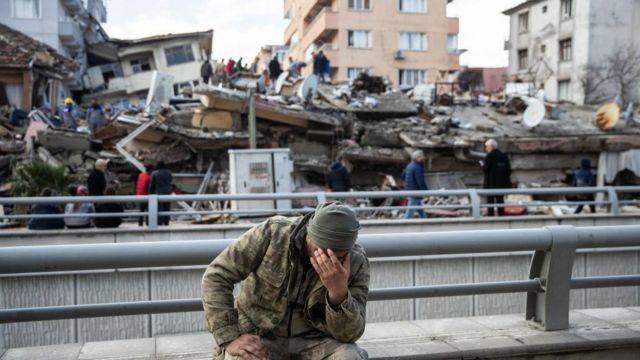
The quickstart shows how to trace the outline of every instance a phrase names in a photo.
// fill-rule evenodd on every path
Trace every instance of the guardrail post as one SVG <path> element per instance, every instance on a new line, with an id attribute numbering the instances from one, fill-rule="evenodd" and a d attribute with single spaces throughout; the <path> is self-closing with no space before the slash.
<path id="1" fill-rule="evenodd" d="M 327 193 L 322 192 L 318 192 L 316 196 L 317 197 L 318 205 L 325 203 L 327 201 L 326 194 Z"/>
<path id="2" fill-rule="evenodd" d="M 482 217 L 481 204 L 481 200 L 476 190 L 474 189 L 470 189 L 469 192 L 469 196 L 472 208 L 472 217 L 475 219 L 479 219 Z"/>
<path id="3" fill-rule="evenodd" d="M 148 195 L 148 225 L 150 229 L 157 229 L 158 227 L 158 195 L 153 194 L 149 194 L 151 195 Z"/>
<path id="4" fill-rule="evenodd" d="M 614 187 L 608 187 L 607 189 L 611 212 L 614 216 L 620 215 L 620 210 L 619 201 L 618 197 L 617 192 Z"/>
<path id="5" fill-rule="evenodd" d="M 526 319 L 537 322 L 543 326 L 545 331 L 563 330 L 569 328 L 569 306 L 572 272 L 574 260 L 578 239 L 578 234 L 573 226 L 551 226 L 546 228 L 551 234 L 552 244 L 549 251 L 536 251 L 531 262 L 529 278 L 537 280 L 541 283 L 541 292 L 527 293 L 526 314 Z"/>

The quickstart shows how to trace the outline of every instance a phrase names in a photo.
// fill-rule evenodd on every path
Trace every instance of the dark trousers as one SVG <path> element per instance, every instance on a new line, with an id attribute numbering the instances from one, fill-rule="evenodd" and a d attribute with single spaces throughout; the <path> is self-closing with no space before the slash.
<path id="1" fill-rule="evenodd" d="M 171 210 L 171 203 L 169 202 L 162 203 L 162 202 L 158 204 L 158 208 L 159 212 L 167 212 Z M 170 221 L 170 216 L 159 216 L 158 219 L 159 225 L 169 225 Z"/>
<path id="2" fill-rule="evenodd" d="M 204 84 L 209 84 L 209 81 L 210 77 L 208 76 L 203 76 L 202 79 Z"/>
<path id="3" fill-rule="evenodd" d="M 501 196 L 488 196 L 487 198 L 487 202 L 489 205 L 494 204 L 504 204 L 504 196 L 500 195 Z M 497 207 L 498 211 L 497 212 L 499 216 L 503 216 L 505 215 L 505 211 L 504 207 Z M 488 215 L 491 216 L 495 216 L 495 208 L 492 206 L 488 208 Z"/>
<path id="4" fill-rule="evenodd" d="M 138 222 L 139 226 L 143 226 L 145 224 L 149 225 L 148 224 L 148 216 L 140 216 L 138 220 Z M 148 203 L 140 203 L 139 210 L 140 208 L 140 212 L 147 212 L 148 208 Z"/>
<path id="5" fill-rule="evenodd" d="M 593 194 L 587 194 L 580 196 L 577 201 L 595 201 L 595 198 Z M 584 205 L 579 205 L 576 209 L 574 213 L 577 214 L 581 213 L 584 207 Z M 595 204 L 590 204 L 588 205 L 591 211 L 591 213 L 596 213 L 596 208 Z"/>

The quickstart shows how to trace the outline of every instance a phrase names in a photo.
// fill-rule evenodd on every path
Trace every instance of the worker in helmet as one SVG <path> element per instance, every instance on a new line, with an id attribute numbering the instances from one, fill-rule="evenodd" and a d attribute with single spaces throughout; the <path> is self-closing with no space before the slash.
<path id="1" fill-rule="evenodd" d="M 61 115 L 64 126 L 72 130 L 77 130 L 77 118 L 74 105 L 74 101 L 70 98 L 66 98 L 64 101 L 64 106 Z"/>

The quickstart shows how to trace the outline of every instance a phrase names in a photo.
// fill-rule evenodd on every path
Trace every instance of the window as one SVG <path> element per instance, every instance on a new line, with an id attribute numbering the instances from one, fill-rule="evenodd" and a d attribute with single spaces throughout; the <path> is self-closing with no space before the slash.
<path id="1" fill-rule="evenodd" d="M 348 30 L 348 46 L 354 48 L 371 48 L 372 43 L 371 36 L 371 31 L 353 30 Z"/>
<path id="2" fill-rule="evenodd" d="M 151 70 L 151 66 L 148 58 L 144 58 L 146 59 L 141 59 L 131 60 L 131 66 L 133 70 L 134 74 L 135 74 Z"/>
<path id="3" fill-rule="evenodd" d="M 458 53 L 458 34 L 448 34 L 447 39 L 447 49 L 450 54 L 454 54 Z"/>
<path id="4" fill-rule="evenodd" d="M 548 7 L 549 6 L 545 5 L 542 7 L 542 13 L 547 13 Z"/>
<path id="5" fill-rule="evenodd" d="M 529 14 L 530 13 L 526 12 L 521 14 L 518 17 L 518 28 L 520 33 L 527 32 L 529 29 Z"/>
<path id="6" fill-rule="evenodd" d="M 561 0 L 561 14 L 563 19 L 570 18 L 572 17 L 573 13 L 573 1 L 571 0 Z"/>
<path id="7" fill-rule="evenodd" d="M 401 12 L 420 13 L 427 13 L 427 0 L 399 0 L 399 9 Z"/>
<path id="8" fill-rule="evenodd" d="M 560 61 L 571 61 L 572 59 L 572 39 L 564 39 L 566 40 L 561 40 L 559 44 L 560 52 Z"/>
<path id="9" fill-rule="evenodd" d="M 40 18 L 40 0 L 13 0 L 13 16 L 16 18 L 35 19 Z"/>
<path id="10" fill-rule="evenodd" d="M 528 51 L 527 49 L 523 49 L 518 51 L 518 63 L 519 69 L 524 69 L 528 68 Z"/>
<path id="11" fill-rule="evenodd" d="M 400 86 L 415 86 L 424 83 L 426 79 L 426 70 L 406 69 L 400 69 L 399 72 L 399 76 Z"/>
<path id="12" fill-rule="evenodd" d="M 540 48 L 540 51 L 542 55 L 545 55 L 546 53 L 546 45 L 544 44 L 542 44 Z"/>
<path id="13" fill-rule="evenodd" d="M 404 50 L 423 51 L 427 50 L 427 38 L 424 33 L 414 32 L 400 32 L 398 38 L 398 50 Z"/>
<path id="14" fill-rule="evenodd" d="M 369 10 L 370 8 L 370 0 L 349 0 L 348 5 L 349 5 L 349 9 L 360 10 Z"/>
<path id="15" fill-rule="evenodd" d="M 164 48 L 168 67 L 169 66 L 195 61 L 191 45 L 190 44 L 181 45 L 167 48 Z"/>
<path id="16" fill-rule="evenodd" d="M 347 77 L 349 80 L 353 80 L 359 76 L 359 74 L 364 73 L 371 73 L 371 70 L 368 68 L 347 68 Z"/>
<path id="17" fill-rule="evenodd" d="M 560 80 L 562 81 L 558 81 L 558 100 L 561 101 L 568 101 L 570 100 L 569 96 L 570 92 L 570 80 Z"/>
<path id="18" fill-rule="evenodd" d="M 101 71 L 103 76 L 104 82 L 108 84 L 109 80 L 115 78 L 119 78 L 123 77 L 123 73 L 119 63 L 112 63 L 111 64 L 107 64 L 100 66 Z"/>

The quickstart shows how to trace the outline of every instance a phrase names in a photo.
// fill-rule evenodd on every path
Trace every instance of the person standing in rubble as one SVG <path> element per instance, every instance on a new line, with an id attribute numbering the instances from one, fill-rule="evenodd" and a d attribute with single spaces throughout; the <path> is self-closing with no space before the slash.
<path id="1" fill-rule="evenodd" d="M 574 172 L 573 185 L 575 187 L 592 187 L 596 186 L 596 178 L 591 169 L 591 161 L 588 159 L 582 159 L 580 168 Z M 592 202 L 596 200 L 593 193 L 590 194 L 580 194 L 576 197 L 578 201 L 585 201 Z M 575 214 L 580 214 L 585 206 L 582 204 L 575 209 Z M 595 204 L 588 204 L 589 207 L 592 214 L 596 212 L 596 208 Z"/>
<path id="2" fill-rule="evenodd" d="M 349 172 L 346 167 L 342 164 L 340 160 L 335 160 L 331 165 L 329 171 L 325 176 L 326 185 L 329 192 L 350 192 L 352 185 L 351 180 L 351 176 Z"/>
<path id="3" fill-rule="evenodd" d="M 234 71 L 235 67 L 235 62 L 234 60 L 230 58 L 227 63 L 225 67 L 225 72 L 227 76 L 227 79 L 230 79 Z"/>
<path id="4" fill-rule="evenodd" d="M 61 113 L 62 120 L 64 125 L 69 129 L 76 131 L 78 125 L 77 120 L 76 109 L 75 111 L 74 101 L 70 98 L 66 98 L 64 101 L 64 106 Z"/>
<path id="5" fill-rule="evenodd" d="M 226 83 L 226 71 L 225 60 L 221 59 L 216 65 L 214 76 L 212 83 L 215 86 L 221 83 Z"/>
<path id="6" fill-rule="evenodd" d="M 484 174 L 484 189 L 503 189 L 512 187 L 511 178 L 511 168 L 508 156 L 499 150 L 498 144 L 494 139 L 490 139 L 485 144 L 485 149 L 487 154 L 484 160 L 481 164 Z M 496 195 L 494 196 L 487 196 L 487 201 L 489 205 L 496 204 L 500 205 L 504 204 L 504 195 Z M 499 216 L 504 216 L 505 212 L 504 206 L 497 206 L 497 212 Z M 489 207 L 488 212 L 488 216 L 495 216 L 495 211 L 494 207 Z"/>
<path id="7" fill-rule="evenodd" d="M 149 187 L 151 178 L 151 174 L 153 170 L 153 165 L 145 165 L 145 170 L 138 175 L 136 186 L 136 196 L 147 196 L 149 193 Z M 148 212 L 148 202 L 141 202 L 139 208 L 140 212 Z M 142 226 L 146 223 L 148 226 L 148 216 L 141 216 L 138 221 L 139 226 Z"/>
<path id="8" fill-rule="evenodd" d="M 367 255 L 356 241 L 360 226 L 353 209 L 340 203 L 323 203 L 312 214 L 291 218 L 275 216 L 254 227 L 241 236 L 211 262 L 202 278 L 202 298 L 207 326 L 218 346 L 213 358 L 217 360 L 238 359 L 344 359 L 355 360 L 368 359 L 368 354 L 355 343 L 362 335 L 365 328 L 370 276 Z M 239 283 L 241 290 L 234 302 L 233 286 Z"/>
<path id="9" fill-rule="evenodd" d="M 209 81 L 213 74 L 213 69 L 210 62 L 209 58 L 206 58 L 204 63 L 202 65 L 200 71 L 202 79 L 204 84 L 209 84 Z"/>
<path id="10" fill-rule="evenodd" d="M 156 166 L 156 170 L 152 172 L 148 192 L 149 194 L 164 195 L 169 195 L 173 192 L 172 175 L 163 161 L 159 161 Z M 160 202 L 158 205 L 158 211 L 163 212 L 169 212 L 171 207 L 171 202 Z M 170 216 L 163 215 L 158 218 L 159 225 L 169 225 L 170 221 Z"/>
<path id="11" fill-rule="evenodd" d="M 272 83 L 275 84 L 277 80 L 283 72 L 280 62 L 278 60 L 277 56 L 274 56 L 268 65 L 270 77 Z"/>
<path id="12" fill-rule="evenodd" d="M 268 90 L 271 86 L 271 80 L 269 74 L 269 70 L 265 69 L 260 77 L 257 82 L 257 93 L 262 94 L 267 94 L 267 88 Z"/>
<path id="13" fill-rule="evenodd" d="M 417 150 L 412 153 L 412 161 L 408 164 L 403 173 L 403 176 L 405 184 L 405 190 L 410 191 L 423 191 L 428 190 L 425 179 L 424 162 L 424 154 L 421 150 Z M 426 214 L 422 208 L 420 209 L 408 209 L 405 214 L 405 219 L 412 219 L 415 213 L 417 212 L 420 218 L 426 218 Z M 409 197 L 408 206 L 422 206 L 423 197 Z"/>
<path id="14" fill-rule="evenodd" d="M 313 60 L 313 74 L 317 76 L 319 81 L 323 81 L 324 79 L 324 71 L 326 63 L 328 60 L 324 54 L 324 53 L 321 49 L 315 56 Z"/>
<path id="15" fill-rule="evenodd" d="M 301 76 L 301 70 L 308 65 L 305 62 L 301 61 L 294 61 L 293 58 L 289 57 L 289 65 L 290 63 L 288 70 L 289 74 L 289 78 L 294 80 Z"/>
<path id="16" fill-rule="evenodd" d="M 93 134 L 100 129 L 105 126 L 106 120 L 105 112 L 102 106 L 98 103 L 97 99 L 93 98 L 91 105 L 87 111 L 87 120 L 92 135 Z"/>
<path id="17" fill-rule="evenodd" d="M 98 159 L 95 164 L 93 169 L 90 173 L 87 181 L 87 185 L 89 196 L 103 196 L 107 186 L 106 176 L 105 174 L 109 164 L 109 160 L 103 159 Z"/>

